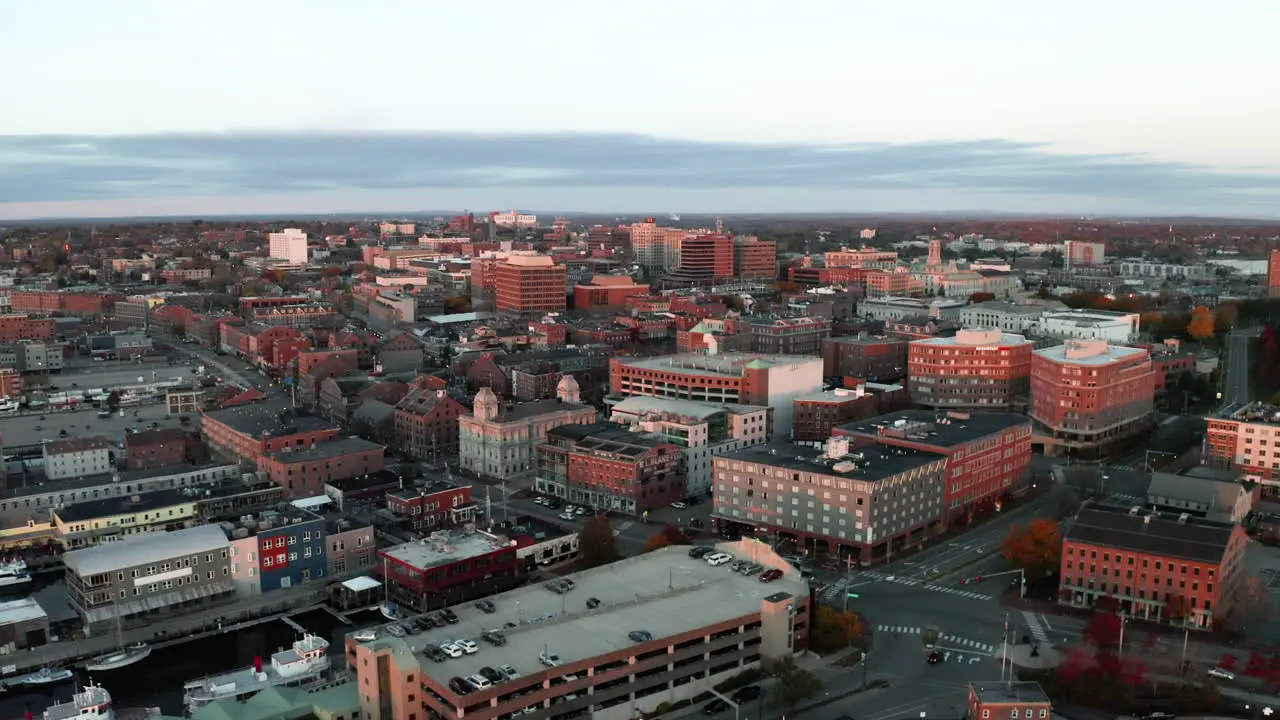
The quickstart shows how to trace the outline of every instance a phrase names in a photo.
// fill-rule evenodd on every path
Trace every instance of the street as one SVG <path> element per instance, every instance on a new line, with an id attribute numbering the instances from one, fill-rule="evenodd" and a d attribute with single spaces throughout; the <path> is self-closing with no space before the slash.
<path id="1" fill-rule="evenodd" d="M 1225 413 L 1249 404 L 1250 399 L 1249 348 L 1250 340 L 1256 336 L 1256 331 L 1251 329 L 1238 329 L 1232 331 L 1228 337 L 1227 367 L 1223 376 L 1222 409 Z"/>

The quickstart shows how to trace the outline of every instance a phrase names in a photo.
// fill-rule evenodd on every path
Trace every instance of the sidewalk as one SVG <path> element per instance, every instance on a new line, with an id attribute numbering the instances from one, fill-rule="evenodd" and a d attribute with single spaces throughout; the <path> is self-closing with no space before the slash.
<path id="1" fill-rule="evenodd" d="M 323 584 L 289 589 L 251 598 L 244 598 L 202 608 L 186 614 L 158 618 L 139 627 L 126 627 L 122 632 L 124 643 L 143 642 L 155 644 L 167 641 L 184 640 L 205 631 L 217 631 L 221 626 L 259 619 L 265 619 L 317 603 L 325 598 Z M 106 631 L 99 635 L 77 640 L 60 641 L 0 657 L 0 666 L 15 666 L 17 672 L 27 671 L 45 666 L 61 666 L 113 650 L 118 646 L 114 632 Z"/>

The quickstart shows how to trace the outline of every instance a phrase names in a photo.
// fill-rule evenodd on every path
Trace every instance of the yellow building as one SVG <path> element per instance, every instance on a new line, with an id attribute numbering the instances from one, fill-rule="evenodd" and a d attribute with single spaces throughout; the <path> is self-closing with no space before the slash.
<path id="1" fill-rule="evenodd" d="M 53 524 L 64 548 L 76 549 L 119 540 L 143 533 L 162 532 L 184 528 L 195 524 L 198 497 L 183 489 L 157 491 L 140 495 L 114 497 L 79 503 L 59 508 L 53 512 Z"/>

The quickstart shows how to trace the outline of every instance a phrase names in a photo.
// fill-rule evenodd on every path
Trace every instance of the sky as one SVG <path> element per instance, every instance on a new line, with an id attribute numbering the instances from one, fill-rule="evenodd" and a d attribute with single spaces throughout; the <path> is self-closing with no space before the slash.
<path id="1" fill-rule="evenodd" d="M 612 0 L 469 0 L 461 2 L 394 0 L 61 1 L 7 6 L 0 39 L 0 217 L 354 212 L 507 208 L 603 212 L 973 212 L 1280 217 L 1280 94 L 1271 89 L 1280 51 L 1269 32 L 1280 23 L 1280 4 L 1253 0 L 1035 0 L 899 0 L 891 3 L 856 0 Z"/>

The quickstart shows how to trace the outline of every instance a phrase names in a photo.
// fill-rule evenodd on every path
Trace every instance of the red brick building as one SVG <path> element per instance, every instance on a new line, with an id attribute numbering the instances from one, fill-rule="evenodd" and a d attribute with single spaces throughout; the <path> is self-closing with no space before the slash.
<path id="1" fill-rule="evenodd" d="M 546 442 L 538 447 L 538 469 L 535 488 L 538 492 L 590 507 L 638 516 L 687 497 L 685 462 L 680 446 L 643 434 L 632 433 L 612 423 L 599 423 L 588 425 L 567 425 L 549 430 Z"/>
<path id="2" fill-rule="evenodd" d="M 83 317 L 96 317 L 109 313 L 116 302 L 122 300 L 124 296 L 116 293 L 45 290 L 14 290 L 11 294 L 11 307 L 14 312 L 26 312 L 47 314 L 56 312 Z"/>
<path id="3" fill-rule="evenodd" d="M 523 314 L 565 311 L 567 304 L 567 271 L 565 266 L 556 264 L 551 257 L 531 252 L 512 252 L 505 261 L 497 265 L 494 272 L 496 287 L 496 306 L 498 311 Z"/>
<path id="4" fill-rule="evenodd" d="M 1036 443 L 1043 445 L 1046 454 L 1077 453 L 1095 454 L 1150 428 L 1153 420 L 1154 384 L 1155 374 L 1148 351 L 1142 348 L 1112 346 L 1101 340 L 1067 340 L 1065 344 L 1034 351 L 1031 365 L 1031 416 L 1036 423 Z"/>
<path id="5" fill-rule="evenodd" d="M 776 243 L 772 241 L 762 241 L 754 236 L 734 237 L 733 257 L 734 261 L 734 276 L 739 279 L 775 280 L 778 275 L 777 253 Z"/>
<path id="6" fill-rule="evenodd" d="M 1196 368 L 1196 358 L 1193 354 L 1181 353 L 1161 353 L 1152 355 L 1151 359 L 1154 372 L 1153 386 L 1156 393 L 1164 391 L 1177 381 L 1178 377 L 1186 373 L 1194 373 Z"/>
<path id="7" fill-rule="evenodd" d="M 411 457 L 434 460 L 455 455 L 458 450 L 458 417 L 470 411 L 441 388 L 412 391 L 395 405 L 394 429 L 397 446 Z"/>
<path id="8" fill-rule="evenodd" d="M 296 499 L 324 494 L 324 484 L 384 470 L 384 446 L 354 437 L 337 437 L 307 445 L 286 447 L 263 456 L 259 464 L 259 470 L 266 473 L 273 482 L 285 489 Z"/>
<path id="9" fill-rule="evenodd" d="M 386 508 L 397 516 L 408 519 L 410 527 L 419 532 L 457 526 L 475 519 L 477 507 L 472 501 L 471 485 L 458 485 L 442 480 L 431 480 L 425 484 L 391 491 L 386 494 Z"/>
<path id="10" fill-rule="evenodd" d="M 734 274 L 734 239 L 730 234 L 697 234 L 684 238 L 680 245 L 680 256 L 679 269 L 682 275 L 710 279 L 731 278 Z"/>
<path id="11" fill-rule="evenodd" d="M 1076 607 L 1093 607 L 1101 596 L 1115 599 L 1125 615 L 1207 629 L 1216 627 L 1230 614 L 1237 588 L 1247 577 L 1244 556 L 1248 539 L 1242 526 L 1195 519 L 1185 515 L 1163 515 L 1137 507 L 1127 510 L 1088 508 L 1080 511 L 1064 532 L 1060 572 L 1060 603 Z"/>
<path id="12" fill-rule="evenodd" d="M 573 307 L 579 309 L 618 307 L 626 305 L 628 297 L 636 295 L 647 295 L 650 288 L 648 284 L 636 283 L 630 276 L 615 276 L 595 275 L 589 283 L 573 286 Z"/>
<path id="13" fill-rule="evenodd" d="M 983 683 L 970 683 L 968 701 L 969 707 L 968 720 L 1049 720 L 1053 717 L 1052 702 L 1038 683 L 1033 681 L 1008 681 L 1003 680 Z"/>
<path id="14" fill-rule="evenodd" d="M 0 368 L 0 398 L 9 399 L 15 399 L 20 397 L 22 393 L 22 376 L 20 372 L 11 368 Z"/>
<path id="15" fill-rule="evenodd" d="M 967 517 L 971 514 L 997 509 L 1007 496 L 1024 488 L 1030 480 L 1032 427 L 1029 418 L 1011 413 L 972 413 L 950 412 L 942 415 L 922 410 L 902 410 L 836 428 L 833 435 L 850 437 L 856 447 L 878 444 L 909 448 L 946 456 L 945 519 L 948 525 Z"/>
<path id="16" fill-rule="evenodd" d="M 1267 283 L 1268 295 L 1271 297 L 1280 297 L 1280 249 L 1271 250 L 1268 256 L 1267 277 Z"/>
<path id="17" fill-rule="evenodd" d="M 798 442 L 824 442 L 831 437 L 836 428 L 844 424 L 871 417 L 880 413 L 879 398 L 862 387 L 852 388 L 840 388 L 815 393 L 797 398 L 794 402 L 794 411 L 792 439 Z"/>
<path id="18" fill-rule="evenodd" d="M 989 329 L 959 330 L 954 337 L 938 337 L 912 341 L 908 350 L 908 392 L 913 402 L 924 407 L 995 410 L 1025 406 L 1030 386 L 1032 344 L 1022 336 Z"/>
<path id="19" fill-rule="evenodd" d="M 0 343 L 16 343 L 23 340 L 45 342 L 52 341 L 55 336 L 55 321 L 51 318 L 33 318 L 25 314 L 17 313 L 0 315 Z"/>
<path id="20" fill-rule="evenodd" d="M 203 437 L 212 452 L 225 458 L 246 463 L 257 467 L 264 456 L 287 448 L 298 449 L 325 442 L 338 437 L 339 430 L 322 419 L 311 416 L 298 416 L 282 406 L 256 403 L 202 413 L 201 428 Z"/>
<path id="21" fill-rule="evenodd" d="M 126 434 L 124 444 L 126 465 L 129 470 L 142 470 L 176 465 L 191 462 L 191 451 L 199 442 L 186 432 L 177 428 L 164 428 L 155 430 Z"/>
<path id="22" fill-rule="evenodd" d="M 825 338 L 821 349 L 824 362 L 824 375 L 831 377 L 853 377 L 875 382 L 889 382 L 901 379 L 906 375 L 908 355 L 908 342 L 901 338 L 861 336 Z"/>
<path id="23" fill-rule="evenodd" d="M 378 551 L 376 574 L 387 584 L 391 597 L 396 601 L 419 610 L 459 602 L 473 595 L 492 593 L 493 589 L 510 585 L 517 581 L 520 565 L 515 541 L 477 529 L 435 532 L 429 538 Z"/>

